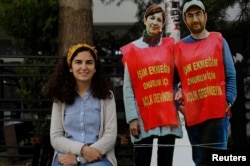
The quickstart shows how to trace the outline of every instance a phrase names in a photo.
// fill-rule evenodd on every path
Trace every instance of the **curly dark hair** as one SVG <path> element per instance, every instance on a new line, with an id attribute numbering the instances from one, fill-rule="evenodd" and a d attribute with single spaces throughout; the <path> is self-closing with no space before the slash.
<path id="1" fill-rule="evenodd" d="M 76 83 L 75 79 L 73 75 L 74 74 L 69 71 L 69 66 L 67 62 L 67 56 L 62 57 L 64 58 L 59 59 L 59 61 L 56 66 L 52 74 L 45 87 L 44 94 L 45 98 L 51 98 L 53 101 L 58 102 L 64 102 L 67 104 L 73 104 L 76 96 L 78 95 L 76 91 Z M 95 54 L 92 49 L 85 47 L 80 47 L 74 52 L 70 60 L 71 62 L 78 53 L 84 51 L 89 51 L 93 58 L 94 58 L 96 71 L 92 79 L 91 84 L 91 92 L 93 96 L 99 99 L 103 99 L 112 98 L 112 94 L 113 88 L 112 84 L 110 80 L 106 75 L 100 61 Z"/>

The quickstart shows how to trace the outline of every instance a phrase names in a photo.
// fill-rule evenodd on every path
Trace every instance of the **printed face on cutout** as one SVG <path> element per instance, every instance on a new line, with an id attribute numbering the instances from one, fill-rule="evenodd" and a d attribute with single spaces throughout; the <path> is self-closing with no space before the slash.
<path id="1" fill-rule="evenodd" d="M 158 12 L 160 13 L 156 13 L 152 15 L 150 15 L 146 18 L 144 18 L 144 23 L 146 27 L 147 33 L 150 35 L 157 35 L 161 32 L 163 25 L 163 20 L 164 22 L 163 18 L 162 13 Z"/>
<path id="2" fill-rule="evenodd" d="M 195 7 L 190 7 L 186 13 L 185 12 L 185 16 L 184 21 L 191 33 L 195 34 L 199 34 L 200 33 L 204 30 L 205 30 L 206 23 L 207 19 L 207 15 L 203 10 L 198 7 L 194 6 Z"/>

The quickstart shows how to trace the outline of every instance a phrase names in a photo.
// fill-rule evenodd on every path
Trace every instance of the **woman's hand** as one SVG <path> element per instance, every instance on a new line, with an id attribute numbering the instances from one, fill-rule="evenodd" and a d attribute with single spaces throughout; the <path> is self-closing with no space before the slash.
<path id="1" fill-rule="evenodd" d="M 140 133 L 140 129 L 139 122 L 137 119 L 135 119 L 131 121 L 130 124 L 130 131 L 131 135 L 135 137 L 136 138 L 138 138 Z"/>
<path id="2" fill-rule="evenodd" d="M 97 149 L 95 149 L 95 148 L 84 145 L 84 147 L 83 147 L 81 152 L 82 154 L 82 155 L 87 162 L 92 162 L 97 161 L 102 159 L 103 153 Z"/>
<path id="3" fill-rule="evenodd" d="M 58 159 L 58 163 L 62 165 L 76 165 L 77 164 L 76 155 L 72 154 L 63 154 L 59 156 Z"/>
<path id="4" fill-rule="evenodd" d="M 178 109 L 183 115 L 185 118 L 185 113 L 184 100 L 183 96 L 182 89 L 180 89 L 176 92 L 175 96 L 175 100 L 179 105 Z"/>
<path id="5" fill-rule="evenodd" d="M 179 89 L 175 94 L 175 101 L 180 104 L 183 105 L 184 105 L 184 101 L 183 96 L 182 89 Z"/>

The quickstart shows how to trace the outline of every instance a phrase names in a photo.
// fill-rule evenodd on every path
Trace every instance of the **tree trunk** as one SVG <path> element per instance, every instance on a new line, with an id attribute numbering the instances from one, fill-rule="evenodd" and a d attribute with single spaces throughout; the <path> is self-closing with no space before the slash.
<path id="1" fill-rule="evenodd" d="M 92 0 L 59 0 L 58 28 L 58 37 L 59 41 L 58 50 L 58 55 L 61 56 L 66 55 L 67 52 L 69 48 L 70 47 L 74 44 L 79 43 L 81 42 L 86 43 L 93 45 L 93 26 L 92 5 Z"/>

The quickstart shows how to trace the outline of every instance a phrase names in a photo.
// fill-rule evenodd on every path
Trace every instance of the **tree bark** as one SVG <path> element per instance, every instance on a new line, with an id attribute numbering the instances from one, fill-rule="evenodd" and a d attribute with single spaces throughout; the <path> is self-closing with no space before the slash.
<path id="1" fill-rule="evenodd" d="M 58 50 L 58 55 L 61 56 L 66 55 L 69 48 L 73 45 L 77 43 L 87 43 L 93 45 L 93 25 L 92 0 L 59 0 L 58 26 L 58 37 L 59 41 Z"/>

